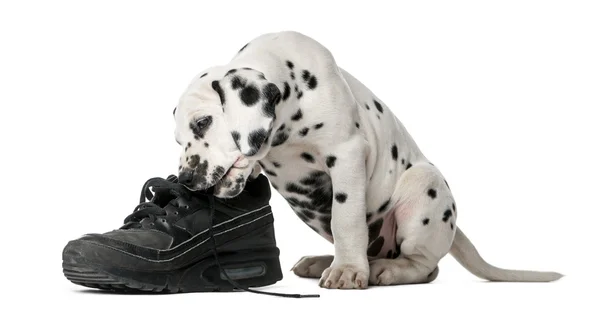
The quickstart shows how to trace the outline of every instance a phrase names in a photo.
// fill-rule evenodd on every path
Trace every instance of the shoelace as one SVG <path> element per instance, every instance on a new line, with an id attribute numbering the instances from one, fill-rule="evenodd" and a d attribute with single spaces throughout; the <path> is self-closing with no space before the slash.
<path id="1" fill-rule="evenodd" d="M 191 196 L 191 191 L 184 186 L 176 182 L 177 178 L 171 174 L 166 180 L 161 178 L 152 178 L 145 183 L 142 189 L 140 197 L 140 204 L 135 208 L 134 212 L 124 220 L 128 227 L 141 227 L 140 221 L 144 218 L 151 218 L 152 222 L 159 216 L 166 215 L 165 210 L 155 203 L 146 201 L 154 198 L 150 188 L 154 189 L 156 194 L 156 189 L 166 189 L 171 194 L 175 196 Z M 214 195 L 200 191 L 195 191 L 194 194 L 206 196 L 208 200 L 210 212 L 209 229 L 209 235 L 212 242 L 212 247 L 211 249 L 220 272 L 234 288 L 240 289 L 244 291 L 260 294 L 291 298 L 319 298 L 320 294 L 310 294 L 306 295 L 300 294 L 292 294 L 269 292 L 256 290 L 243 286 L 231 279 L 223 268 L 218 257 L 217 246 L 213 228 L 213 224 L 215 208 L 215 202 Z"/>

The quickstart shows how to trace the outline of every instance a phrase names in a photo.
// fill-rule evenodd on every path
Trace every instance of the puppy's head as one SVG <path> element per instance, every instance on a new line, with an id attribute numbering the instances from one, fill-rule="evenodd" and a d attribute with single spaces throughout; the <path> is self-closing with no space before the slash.
<path id="1" fill-rule="evenodd" d="M 179 182 L 194 190 L 206 189 L 215 185 L 215 195 L 221 197 L 234 197 L 240 193 L 254 168 L 254 162 L 267 154 L 269 140 L 275 115 L 275 107 L 281 99 L 281 94 L 276 85 L 266 80 L 263 74 L 255 70 L 247 68 L 226 71 L 221 68 L 212 68 L 193 81 L 181 97 L 178 105 L 173 112 L 176 120 L 175 134 L 177 142 L 184 148 L 180 157 Z"/>

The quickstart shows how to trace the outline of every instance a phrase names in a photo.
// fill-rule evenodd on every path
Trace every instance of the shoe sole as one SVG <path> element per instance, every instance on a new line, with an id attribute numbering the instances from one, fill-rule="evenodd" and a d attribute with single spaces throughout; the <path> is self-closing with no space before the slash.
<path id="1" fill-rule="evenodd" d="M 236 290 L 221 273 L 214 257 L 206 258 L 189 266 L 171 271 L 151 272 L 143 272 L 113 267 L 105 267 L 95 264 L 88 263 L 82 258 L 77 256 L 77 252 L 66 252 L 63 257 L 63 272 L 66 278 L 73 283 L 85 287 L 124 293 L 176 293 L 199 292 L 230 292 Z M 242 286 L 250 288 L 267 286 L 274 284 L 282 279 L 278 247 L 269 249 L 239 252 L 234 254 L 218 255 L 222 267 L 230 278 Z"/>

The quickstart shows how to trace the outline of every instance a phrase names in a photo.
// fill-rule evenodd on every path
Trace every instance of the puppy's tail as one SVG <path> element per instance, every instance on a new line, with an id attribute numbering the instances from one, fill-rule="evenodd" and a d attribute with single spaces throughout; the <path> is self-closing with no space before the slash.
<path id="1" fill-rule="evenodd" d="M 557 280 L 563 277 L 561 273 L 551 272 L 528 271 L 522 270 L 510 270 L 498 268 L 487 263 L 479 254 L 475 247 L 461 230 L 457 227 L 455 237 L 449 253 L 465 268 L 471 273 L 480 278 L 491 281 L 508 282 L 548 282 Z"/>

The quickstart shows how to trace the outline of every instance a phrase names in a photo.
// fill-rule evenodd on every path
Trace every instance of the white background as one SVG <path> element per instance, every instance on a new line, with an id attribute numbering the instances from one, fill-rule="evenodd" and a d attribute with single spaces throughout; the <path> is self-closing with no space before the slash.
<path id="1" fill-rule="evenodd" d="M 600 13 L 598 1 L 394 1 L 339 2 L 327 1 L 137 1 L 2 1 L 0 5 L 0 119 L 1 151 L 2 267 L 2 305 L 17 304 L 10 311 L 36 307 L 66 311 L 204 311 L 210 308 L 222 310 L 279 310 L 292 307 L 325 311 L 353 308 L 400 311 L 446 309 L 525 310 L 554 308 L 592 311 L 597 291 L 600 153 L 598 149 L 600 92 Z M 271 198 L 285 279 L 267 290 L 282 292 L 321 293 L 321 299 L 282 299 L 247 293 L 144 296 L 103 295 L 69 283 L 61 273 L 61 251 L 66 242 L 88 232 L 104 232 L 117 227 L 136 205 L 142 184 L 149 178 L 176 172 L 180 150 L 173 137 L 174 122 L 171 113 L 188 81 L 203 68 L 227 62 L 245 43 L 262 33 L 293 29 L 317 39 L 332 51 L 339 64 L 370 87 L 399 117 L 427 156 L 442 170 L 454 193 L 460 213 L 458 223 L 490 263 L 505 268 L 553 270 L 567 275 L 560 281 L 547 284 L 503 284 L 484 282 L 469 274 L 449 256 L 441 260 L 438 280 L 428 285 L 371 288 L 365 291 L 329 291 L 318 288 L 315 280 L 299 279 L 288 271 L 302 255 L 331 253 L 333 248 L 299 221 L 278 193 Z"/>

